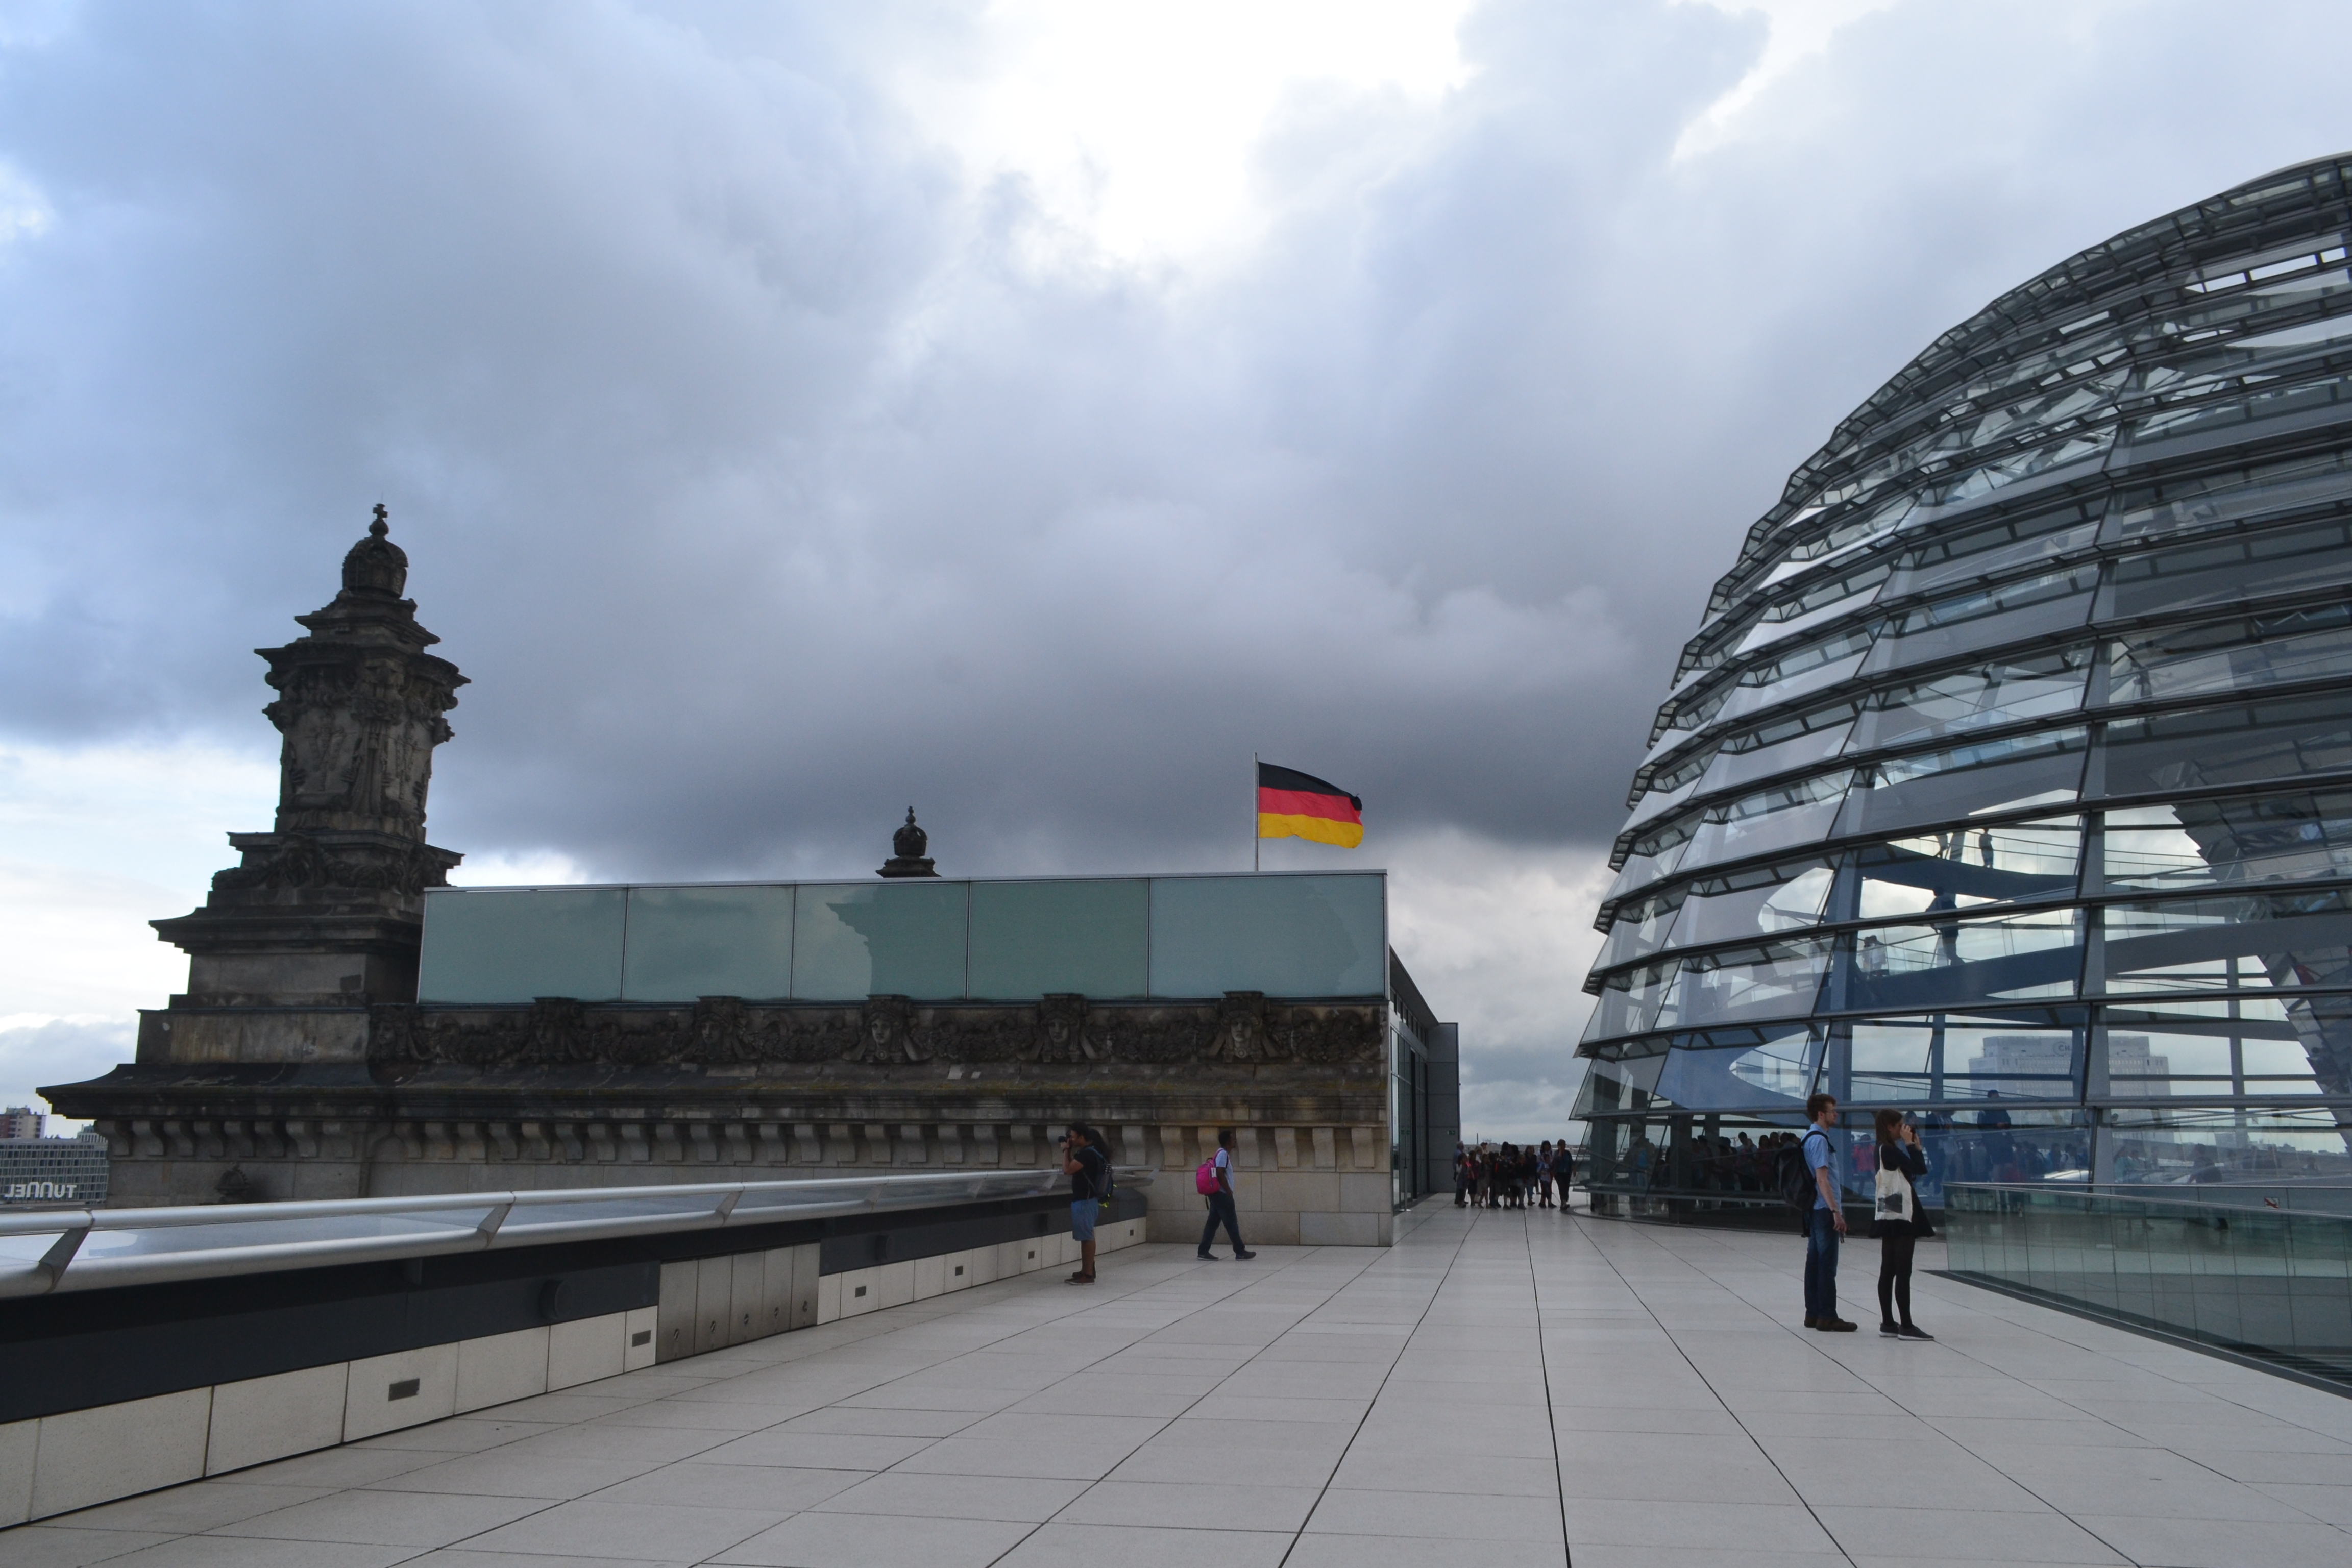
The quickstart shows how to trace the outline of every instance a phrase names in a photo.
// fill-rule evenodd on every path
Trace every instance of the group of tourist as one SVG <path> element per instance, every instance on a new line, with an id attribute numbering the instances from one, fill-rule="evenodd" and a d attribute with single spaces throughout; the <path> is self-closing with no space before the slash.
<path id="1" fill-rule="evenodd" d="M 1575 1160 L 1565 1139 L 1556 1143 L 1548 1140 L 1532 1148 L 1509 1143 L 1468 1145 L 1457 1144 L 1454 1158 L 1455 1206 L 1520 1210 L 1531 1206 L 1566 1210 Z"/>

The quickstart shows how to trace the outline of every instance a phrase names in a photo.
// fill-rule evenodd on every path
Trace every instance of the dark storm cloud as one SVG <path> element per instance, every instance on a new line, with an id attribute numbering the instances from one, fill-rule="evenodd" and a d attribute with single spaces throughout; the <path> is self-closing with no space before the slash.
<path id="1" fill-rule="evenodd" d="M 951 59 L 967 40 L 961 13 L 567 6 L 82 7 L 0 53 L 0 187 L 46 217 L 0 251 L 0 725 L 55 741 L 195 730 L 268 745 L 254 647 L 292 636 L 380 497 L 415 562 L 410 593 L 471 678 L 434 795 L 435 837 L 460 850 L 554 848 L 608 874 L 863 870 L 899 805 L 920 805 L 954 872 L 1231 863 L 1252 750 L 1347 782 L 1382 823 L 1549 844 L 1606 840 L 1675 652 L 1742 531 L 1838 417 L 1948 323 L 2076 247 L 2269 167 L 2352 142 L 2333 76 L 2347 24 L 2336 8 L 2274 6 L 2263 33 L 2335 41 L 2283 51 L 2212 28 L 2202 8 L 1911 7 L 1859 23 L 1756 104 L 1750 133 L 1679 164 L 1675 139 L 1755 58 L 1763 27 L 1703 5 L 1494 5 L 1465 29 L 1474 78 L 1431 117 L 1379 95 L 1301 89 L 1266 136 L 1258 175 L 1278 217 L 1244 265 L 1194 278 L 1075 251 L 1013 175 L 974 180 L 876 86 L 897 50 Z"/>

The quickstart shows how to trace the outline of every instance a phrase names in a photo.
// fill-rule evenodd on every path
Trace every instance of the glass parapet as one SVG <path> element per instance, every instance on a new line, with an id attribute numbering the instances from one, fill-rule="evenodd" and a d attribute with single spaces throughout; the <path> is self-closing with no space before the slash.
<path id="1" fill-rule="evenodd" d="M 715 886 L 711 887 L 640 887 L 628 889 L 622 995 L 635 1001 L 688 1003 L 706 995 L 781 1000 L 792 994 L 794 891 L 791 887 Z"/>
<path id="2" fill-rule="evenodd" d="M 2273 1194 L 2234 1195 L 2226 1187 L 2159 1194 L 2108 1186 L 2090 1190 L 1950 1184 L 1944 1190 L 1943 1210 L 1950 1268 L 1954 1275 L 2231 1352 L 2304 1374 L 2352 1386 L 2352 1215 L 2284 1204 Z"/>
<path id="3" fill-rule="evenodd" d="M 419 994 L 425 1000 L 461 1003 L 527 1002 L 539 997 L 566 997 L 587 1001 L 617 1001 L 623 994 L 624 946 L 627 905 L 626 889 L 438 889 L 427 896 L 426 936 L 420 957 Z"/>
<path id="4" fill-rule="evenodd" d="M 1025 1001 L 1060 993 L 1103 998 L 1199 998 L 1247 990 L 1279 997 L 1380 997 L 1387 990 L 1384 873 L 965 881 L 930 879 L 864 882 L 539 889 L 436 889 L 427 894 L 419 995 L 428 1005 L 519 1005 L 547 997 L 681 1005 L 707 996 L 834 1003 L 896 994 L 919 1000 Z"/>

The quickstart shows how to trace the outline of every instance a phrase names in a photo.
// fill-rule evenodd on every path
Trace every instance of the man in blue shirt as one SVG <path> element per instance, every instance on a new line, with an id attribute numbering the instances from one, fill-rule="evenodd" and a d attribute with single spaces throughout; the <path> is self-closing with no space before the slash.
<path id="1" fill-rule="evenodd" d="M 1838 1110 L 1834 1096 L 1815 1092 L 1806 1103 L 1811 1123 L 1801 1142 L 1803 1157 L 1815 1184 L 1816 1196 L 1808 1222 L 1804 1282 L 1807 1328 L 1828 1331 L 1853 1331 L 1856 1325 L 1837 1316 L 1835 1281 L 1840 1242 L 1847 1229 L 1837 1182 L 1837 1153 L 1830 1133 L 1837 1126 Z"/>

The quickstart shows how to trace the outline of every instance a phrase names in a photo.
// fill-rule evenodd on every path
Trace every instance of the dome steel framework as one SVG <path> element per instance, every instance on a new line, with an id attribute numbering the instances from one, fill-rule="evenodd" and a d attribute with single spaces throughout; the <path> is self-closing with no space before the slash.
<path id="1" fill-rule="evenodd" d="M 1758 1139 L 1799 1126 L 1805 1094 L 1826 1088 L 1862 1126 L 1876 1105 L 1912 1109 L 1941 1179 L 2352 1182 L 2352 153 L 2287 169 L 2126 232 L 2032 279 L 1939 338 L 1842 423 L 1752 528 L 1681 658 L 1614 849 L 1578 1113 L 1590 1124 L 1596 1202 L 1710 1206 L 1766 1199 Z"/>

